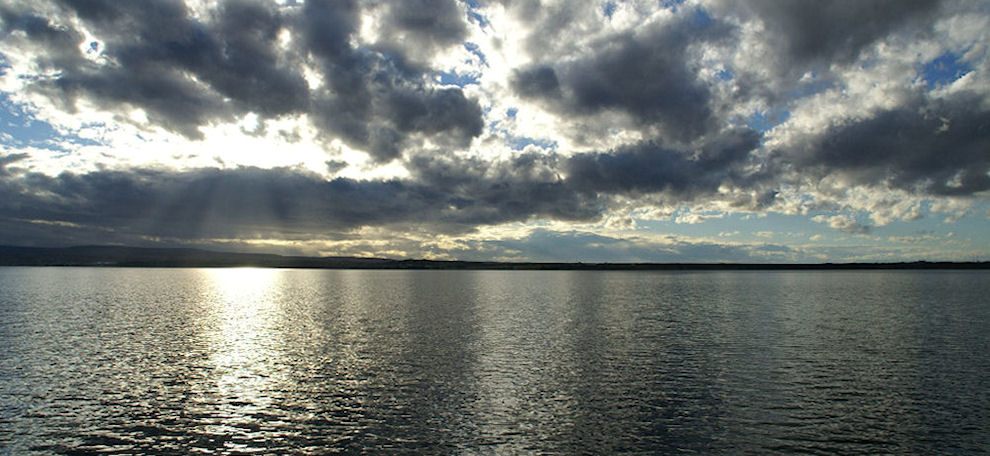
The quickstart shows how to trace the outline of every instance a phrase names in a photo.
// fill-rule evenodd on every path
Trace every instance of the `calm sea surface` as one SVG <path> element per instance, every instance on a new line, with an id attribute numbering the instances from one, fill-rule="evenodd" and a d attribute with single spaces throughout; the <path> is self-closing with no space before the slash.
<path id="1" fill-rule="evenodd" d="M 214 269 L 0 268 L 0 454 L 208 454 L 447 453 L 464 454 L 571 453 L 834 454 L 984 454 L 990 451 L 990 272 L 795 272 L 366 271 Z"/>

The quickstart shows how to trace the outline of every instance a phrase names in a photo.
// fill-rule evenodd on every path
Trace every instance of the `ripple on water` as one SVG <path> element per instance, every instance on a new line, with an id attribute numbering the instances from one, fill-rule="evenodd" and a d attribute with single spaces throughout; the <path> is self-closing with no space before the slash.
<path id="1" fill-rule="evenodd" d="M 0 454 L 129 454 L 528 453 L 563 454 L 583 453 L 908 454 L 982 454 L 990 449 L 990 350 L 989 279 L 985 272 L 861 272 L 617 273 L 595 272 L 203 270 L 0 268 L 0 371 Z"/>

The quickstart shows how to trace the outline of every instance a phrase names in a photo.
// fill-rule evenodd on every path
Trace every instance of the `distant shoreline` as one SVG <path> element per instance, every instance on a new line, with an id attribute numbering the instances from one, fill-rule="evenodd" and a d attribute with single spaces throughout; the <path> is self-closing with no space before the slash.
<path id="1" fill-rule="evenodd" d="M 990 270 L 990 262 L 930 262 L 926 261 L 881 263 L 624 263 L 540 262 L 488 262 L 409 259 L 401 260 L 378 258 L 285 256 L 280 255 L 220 252 L 199 249 L 102 246 L 84 246 L 56 248 L 0 246 L 0 266 L 153 267 L 171 268 L 188 267 L 218 268 L 239 267 L 325 269 L 442 270 L 576 270 L 631 271 L 814 270 Z"/>

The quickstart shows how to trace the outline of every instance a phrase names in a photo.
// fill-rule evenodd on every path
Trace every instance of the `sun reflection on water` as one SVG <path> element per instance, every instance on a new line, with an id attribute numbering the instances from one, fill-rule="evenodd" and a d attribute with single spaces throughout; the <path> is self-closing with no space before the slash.
<path id="1" fill-rule="evenodd" d="M 280 337 L 277 328 L 279 301 L 277 284 L 284 271 L 265 269 L 238 268 L 206 270 L 202 271 L 212 285 L 208 303 L 212 308 L 215 329 L 211 336 L 212 348 L 210 360 L 219 401 L 216 412 L 217 424 L 208 432 L 238 437 L 227 443 L 240 447 L 251 446 L 260 434 L 258 419 L 272 404 L 272 393 L 280 382 L 278 365 Z"/>

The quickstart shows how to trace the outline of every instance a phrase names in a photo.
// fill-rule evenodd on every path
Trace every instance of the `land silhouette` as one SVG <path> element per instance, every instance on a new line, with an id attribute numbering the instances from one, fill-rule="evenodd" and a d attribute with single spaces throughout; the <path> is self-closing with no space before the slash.
<path id="1" fill-rule="evenodd" d="M 877 269 L 990 269 L 990 262 L 932 262 L 926 261 L 879 263 L 680 263 L 612 263 L 459 261 L 346 257 L 335 256 L 319 257 L 227 252 L 188 248 L 157 248 L 112 246 L 35 247 L 0 246 L 0 266 L 82 266 L 105 267 L 253 267 L 276 268 L 361 269 L 438 269 L 461 270 L 850 270 Z"/>

